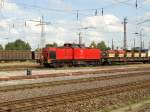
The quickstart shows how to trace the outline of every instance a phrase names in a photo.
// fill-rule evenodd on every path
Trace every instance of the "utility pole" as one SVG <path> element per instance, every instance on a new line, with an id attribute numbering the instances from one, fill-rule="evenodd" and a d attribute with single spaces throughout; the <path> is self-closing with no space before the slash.
<path id="1" fill-rule="evenodd" d="M 136 41 L 134 37 L 134 39 L 134 50 L 135 48 Z"/>
<path id="2" fill-rule="evenodd" d="M 44 21 L 44 17 L 42 15 L 42 19 L 41 17 L 40 21 L 32 20 L 28 20 L 31 21 L 39 23 L 35 26 L 41 26 L 41 41 L 40 39 L 41 48 L 44 48 L 45 46 L 45 26 L 51 24 L 50 22 L 46 22 Z"/>
<path id="3" fill-rule="evenodd" d="M 95 16 L 99 15 L 98 14 L 98 10 L 96 8 L 95 10 Z"/>
<path id="4" fill-rule="evenodd" d="M 4 6 L 4 0 L 0 0 L 0 8 L 2 9 Z"/>
<path id="5" fill-rule="evenodd" d="M 45 32 L 45 26 L 46 24 L 44 22 L 44 17 L 42 15 L 42 18 L 41 18 L 39 26 L 41 26 L 41 47 L 42 49 L 45 45 L 45 35 L 44 30 Z M 38 26 L 38 25 L 37 24 L 37 26 Z"/>
<path id="6" fill-rule="evenodd" d="M 79 45 L 80 45 L 84 44 L 82 42 L 81 30 L 78 35 L 79 35 Z M 95 29 L 97 28 L 94 27 L 85 27 L 81 28 L 78 29 L 82 30 Z"/>
<path id="7" fill-rule="evenodd" d="M 112 38 L 112 50 L 114 50 L 114 40 Z"/>
<path id="8" fill-rule="evenodd" d="M 137 10 L 138 6 L 138 1 L 136 0 L 136 4 L 135 5 Z"/>
<path id="9" fill-rule="evenodd" d="M 142 49 L 144 49 L 145 45 L 144 39 L 142 42 L 143 42 L 142 45 Z"/>
<path id="10" fill-rule="evenodd" d="M 80 33 L 79 31 L 79 45 L 83 44 L 82 43 L 81 31 Z"/>
<path id="11" fill-rule="evenodd" d="M 77 22 L 79 19 L 79 10 L 77 10 L 77 15 L 76 13 Z"/>
<path id="12" fill-rule="evenodd" d="M 138 34 L 138 32 L 134 33 L 138 36 L 139 36 L 140 40 L 139 51 L 141 51 L 143 47 L 143 38 L 142 40 L 143 32 L 142 33 L 143 29 L 142 28 Z"/>
<path id="13" fill-rule="evenodd" d="M 142 36 L 143 34 L 142 33 L 143 29 L 141 29 L 140 32 L 140 49 L 141 51 L 143 47 Z"/>
<path id="14" fill-rule="evenodd" d="M 123 21 L 124 27 L 124 48 L 126 51 L 127 47 L 127 33 L 126 29 L 127 31 L 126 27 L 127 23 L 127 18 L 124 18 L 124 23 Z"/>
<path id="15" fill-rule="evenodd" d="M 104 9 L 102 7 L 102 11 L 101 12 L 103 17 L 104 13 Z"/>

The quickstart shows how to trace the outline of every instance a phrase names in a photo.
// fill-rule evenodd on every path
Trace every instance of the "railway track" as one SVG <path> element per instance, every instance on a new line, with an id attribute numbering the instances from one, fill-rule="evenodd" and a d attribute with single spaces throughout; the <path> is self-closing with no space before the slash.
<path id="1" fill-rule="evenodd" d="M 35 64 L 32 65 L 28 64 L 23 65 L 23 64 L 19 65 L 5 65 L 1 66 L 3 65 L 0 66 L 0 70 L 5 71 L 12 71 L 19 70 L 23 70 L 28 68 L 35 69 L 43 68 L 43 67 L 37 64 L 33 65 Z"/>
<path id="2" fill-rule="evenodd" d="M 64 80 L 56 81 L 46 82 L 36 83 L 26 84 L 14 85 L 8 86 L 4 86 L 0 88 L 0 92 L 5 92 L 14 91 L 28 89 L 38 88 L 47 87 L 51 87 L 55 86 L 64 85 L 74 84 L 81 83 L 92 82 L 97 81 L 110 80 L 117 79 L 134 77 L 142 76 L 146 76 L 150 75 L 150 70 L 145 70 L 147 71 L 138 71 L 134 72 L 136 71 L 133 72 L 119 73 L 116 75 L 115 74 L 107 76 L 107 73 L 106 76 L 100 76 L 92 77 L 84 78 L 74 79 Z"/>
<path id="3" fill-rule="evenodd" d="M 140 81 L 129 83 L 117 85 L 104 87 L 98 88 L 88 89 L 79 91 L 75 91 L 67 93 L 60 94 L 47 96 L 40 97 L 28 99 L 19 100 L 8 102 L 0 103 L 0 112 L 19 112 L 33 110 L 39 108 L 47 107 L 50 106 L 54 106 L 63 104 L 70 103 L 77 101 L 78 101 L 95 98 L 97 97 L 101 97 L 109 95 L 122 93 L 126 92 L 135 91 L 141 89 L 145 89 L 150 87 L 150 80 L 142 80 L 144 81 Z"/>
<path id="4" fill-rule="evenodd" d="M 38 64 L 39 63 L 26 63 L 22 64 L 24 63 L 21 64 L 17 64 L 19 63 L 20 63 L 22 62 L 18 62 L 18 63 L 16 64 L 18 65 L 12 65 L 12 63 L 1 63 L 4 65 L 0 65 L 0 70 L 5 71 L 13 71 L 20 70 L 24 70 L 28 68 L 33 69 L 55 69 L 53 68 L 47 68 Z M 75 69 L 78 67 L 71 67 L 73 68 L 68 67 L 67 69 Z M 59 70 L 60 69 L 61 70 L 62 69 L 66 69 L 64 68 L 55 68 Z M 112 65 L 113 67 L 118 66 L 120 65 Z M 130 64 L 128 65 L 134 65 L 134 63 Z M 110 66 L 106 66 L 104 67 L 108 67 Z M 83 67 L 81 68 L 85 68 L 87 67 Z M 93 68 L 95 68 L 94 66 Z M 123 67 L 123 64 L 122 65 Z"/>
<path id="5" fill-rule="evenodd" d="M 79 75 L 87 75 L 91 74 L 92 75 L 96 74 L 109 73 L 123 72 L 127 72 L 128 70 L 128 72 L 135 71 L 140 71 L 144 70 L 142 71 L 150 70 L 150 69 L 149 67 L 146 67 L 142 68 L 132 68 L 120 69 L 106 70 L 101 70 L 87 71 L 70 72 L 66 73 L 60 73 L 46 74 L 35 75 L 37 74 L 29 76 L 15 76 L 4 78 L 0 78 L 0 81 L 8 81 L 15 80 L 30 79 L 42 78 L 57 77 L 64 76 L 68 76 L 72 75 L 70 76 L 76 75 L 74 76 Z"/>

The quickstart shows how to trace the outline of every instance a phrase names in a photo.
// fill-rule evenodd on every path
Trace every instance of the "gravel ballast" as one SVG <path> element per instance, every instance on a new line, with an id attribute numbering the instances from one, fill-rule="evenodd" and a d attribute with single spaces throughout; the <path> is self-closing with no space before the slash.
<path id="1" fill-rule="evenodd" d="M 50 87 L 46 87 L 30 89 L 21 90 L 15 91 L 5 92 L 1 92 L 0 94 L 1 98 L 0 96 L 0 102 L 10 101 L 22 99 L 31 98 L 35 97 L 51 95 L 63 93 L 74 91 L 84 90 L 87 89 L 98 88 L 102 87 L 115 85 L 129 83 L 129 82 L 133 82 L 145 80 L 150 79 L 150 76 L 139 76 L 137 77 L 132 77 L 128 78 L 128 77 L 120 79 L 106 80 L 101 81 L 97 81 L 82 83 L 73 84 L 65 85 L 54 86 Z"/>

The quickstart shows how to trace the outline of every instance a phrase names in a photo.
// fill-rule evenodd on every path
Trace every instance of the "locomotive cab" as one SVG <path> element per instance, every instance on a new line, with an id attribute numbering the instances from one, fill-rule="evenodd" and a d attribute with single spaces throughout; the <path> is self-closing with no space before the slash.
<path id="1" fill-rule="evenodd" d="M 56 49 L 54 48 L 43 48 L 42 53 L 43 54 L 42 57 L 43 58 L 42 61 L 43 64 L 50 64 L 52 60 L 56 60 Z"/>
<path id="2" fill-rule="evenodd" d="M 56 59 L 56 51 L 51 51 L 53 50 L 49 51 L 49 59 Z"/>

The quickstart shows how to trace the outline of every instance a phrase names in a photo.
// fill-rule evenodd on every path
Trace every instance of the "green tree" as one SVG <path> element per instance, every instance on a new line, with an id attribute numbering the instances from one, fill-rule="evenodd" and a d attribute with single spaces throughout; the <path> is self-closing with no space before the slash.
<path id="1" fill-rule="evenodd" d="M 30 47 L 29 43 L 27 43 L 22 40 L 19 39 L 14 42 L 11 42 L 5 45 L 5 50 L 31 50 L 31 45 Z"/>
<path id="2" fill-rule="evenodd" d="M 53 44 L 54 47 L 58 47 L 58 45 L 55 41 Z"/>
<path id="3" fill-rule="evenodd" d="M 14 50 L 14 44 L 12 43 L 7 43 L 5 46 L 5 50 Z"/>
<path id="4" fill-rule="evenodd" d="M 98 48 L 105 51 L 106 50 L 108 50 L 108 48 L 105 43 L 106 42 L 102 41 L 97 44 L 97 48 Z"/>
<path id="5" fill-rule="evenodd" d="M 134 47 L 133 46 L 132 51 L 140 51 L 142 49 L 139 47 Z"/>
<path id="6" fill-rule="evenodd" d="M 42 51 L 42 49 L 40 48 L 36 48 L 35 51 Z"/>
<path id="7" fill-rule="evenodd" d="M 53 44 L 46 44 L 46 48 L 51 47 L 58 47 L 58 45 L 55 41 Z"/>
<path id="8" fill-rule="evenodd" d="M 109 48 L 108 46 L 106 50 L 111 50 L 110 46 Z"/>
<path id="9" fill-rule="evenodd" d="M 97 48 L 97 46 L 95 42 L 93 41 L 90 45 L 89 47 L 92 48 Z"/>
<path id="10" fill-rule="evenodd" d="M 0 43 L 0 50 L 3 50 L 3 47 Z"/>

